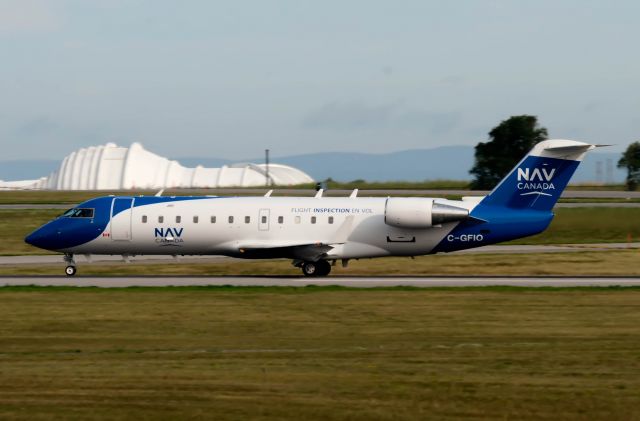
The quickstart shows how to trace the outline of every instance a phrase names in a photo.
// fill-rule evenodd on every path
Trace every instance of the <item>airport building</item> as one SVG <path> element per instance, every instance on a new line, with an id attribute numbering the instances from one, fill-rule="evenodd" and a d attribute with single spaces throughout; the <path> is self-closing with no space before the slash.
<path id="1" fill-rule="evenodd" d="M 129 147 L 120 147 L 112 142 L 105 145 L 88 147 L 76 151 L 65 157 L 59 168 L 48 176 L 35 180 L 4 182 L 0 181 L 0 188 L 11 189 L 76 190 L 119 190 L 142 189 L 242 187 L 265 186 L 268 178 L 270 185 L 295 185 L 315 182 L 310 176 L 301 170 L 286 165 L 276 164 L 260 164 L 250 163 L 227 165 L 217 168 L 207 168 L 200 166 L 193 168 L 184 167 L 177 161 L 168 159 L 148 151 L 139 143 L 134 143 Z"/>

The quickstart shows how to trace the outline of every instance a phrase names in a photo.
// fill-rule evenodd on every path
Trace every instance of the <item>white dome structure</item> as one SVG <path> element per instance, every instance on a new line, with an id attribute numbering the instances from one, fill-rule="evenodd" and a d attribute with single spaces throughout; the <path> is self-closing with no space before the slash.
<path id="1" fill-rule="evenodd" d="M 38 180 L 30 180 L 10 182 L 0 182 L 0 188 L 44 189 L 49 190 L 119 190 L 142 189 L 242 187 L 262 186 L 266 184 L 267 173 L 265 164 L 237 164 L 215 168 L 205 168 L 201 166 L 194 168 L 184 167 L 179 163 L 145 150 L 141 144 L 135 142 L 129 147 L 120 147 L 112 142 L 105 145 L 88 147 L 76 151 L 64 158 L 58 170 L 49 175 Z M 278 164 L 269 164 L 269 180 L 271 185 L 291 185 L 313 183 L 313 179 L 305 172 L 289 166 Z"/>

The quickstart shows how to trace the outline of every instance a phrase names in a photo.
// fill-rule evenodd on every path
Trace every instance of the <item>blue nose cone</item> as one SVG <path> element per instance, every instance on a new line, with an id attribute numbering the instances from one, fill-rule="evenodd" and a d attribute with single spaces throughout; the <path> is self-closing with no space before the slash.
<path id="1" fill-rule="evenodd" d="M 32 232 L 32 233 L 25 237 L 24 241 L 28 244 L 32 245 L 36 247 L 43 248 L 44 238 L 44 236 L 42 232 L 42 228 L 39 228 Z"/>

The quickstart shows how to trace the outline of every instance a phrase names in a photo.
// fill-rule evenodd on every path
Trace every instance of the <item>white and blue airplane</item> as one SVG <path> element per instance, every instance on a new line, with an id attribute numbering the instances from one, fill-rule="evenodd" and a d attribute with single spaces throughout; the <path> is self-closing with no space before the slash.
<path id="1" fill-rule="evenodd" d="M 135 256 L 140 255 L 223 255 L 248 259 L 289 258 L 307 276 L 326 276 L 338 259 L 345 267 L 350 259 L 422 255 L 473 248 L 538 234 L 548 227 L 554 215 L 552 209 L 587 151 L 597 146 L 572 140 L 548 140 L 538 143 L 486 197 L 464 198 L 458 201 L 435 198 L 357 197 L 357 189 L 348 197 L 322 197 L 322 190 L 314 197 L 270 197 L 270 192 L 261 197 L 216 197 L 108 196 L 88 200 L 39 228 L 25 238 L 26 243 L 44 249 L 64 253 L 67 276 L 76 274 L 74 254 Z"/>

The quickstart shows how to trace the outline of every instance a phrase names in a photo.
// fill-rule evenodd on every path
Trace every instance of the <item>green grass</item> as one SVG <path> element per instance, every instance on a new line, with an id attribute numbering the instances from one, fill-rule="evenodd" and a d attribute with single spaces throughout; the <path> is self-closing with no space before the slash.
<path id="1" fill-rule="evenodd" d="M 469 190 L 469 181 L 465 180 L 427 180 L 414 182 L 404 181 L 390 181 L 378 182 L 372 181 L 356 180 L 345 182 L 331 180 L 326 183 L 329 189 L 352 189 L 356 188 L 361 189 L 375 189 L 419 189 L 432 190 L 430 189 L 441 190 L 451 189 L 460 190 Z"/>
<path id="2" fill-rule="evenodd" d="M 613 242 L 626 242 L 630 234 L 632 241 L 640 241 L 640 208 L 626 208 L 604 207 L 602 208 L 558 208 L 554 210 L 555 216 L 549 228 L 544 232 L 535 236 L 514 241 L 519 244 L 574 244 Z"/>
<path id="3" fill-rule="evenodd" d="M 39 209 L 37 210 L 0 210 L 0 231 L 2 234 L 2 240 L 0 243 L 0 255 L 46 254 L 47 252 L 24 243 L 24 238 L 31 232 L 40 226 L 63 213 L 64 210 Z"/>
<path id="4" fill-rule="evenodd" d="M 565 289 L 561 291 L 528 289 L 390 290 L 356 290 L 329 288 L 276 289 L 183 288 L 107 290 L 85 289 L 0 288 L 0 420 L 93 419 L 318 419 L 327 420 L 504 418 L 513 419 L 632 419 L 640 417 L 640 332 L 640 289 Z"/>

